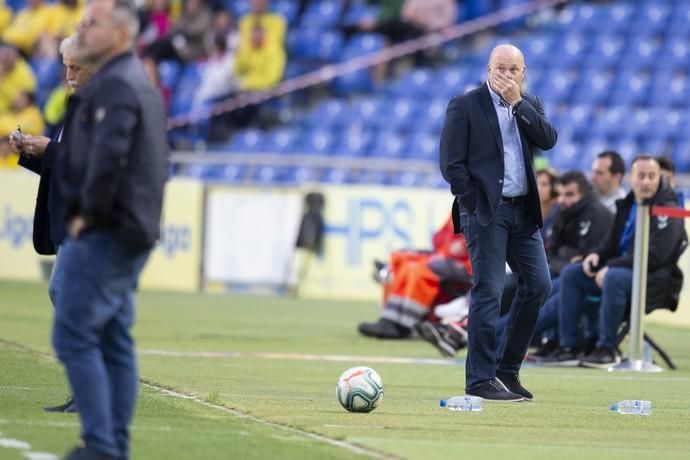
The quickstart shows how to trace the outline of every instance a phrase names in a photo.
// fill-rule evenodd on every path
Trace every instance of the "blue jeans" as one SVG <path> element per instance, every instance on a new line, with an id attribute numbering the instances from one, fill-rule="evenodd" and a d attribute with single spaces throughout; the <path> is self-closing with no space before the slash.
<path id="1" fill-rule="evenodd" d="M 482 383 L 495 378 L 496 370 L 518 373 L 531 339 L 539 310 L 551 290 L 551 282 L 543 242 L 528 207 L 500 204 L 493 219 L 485 228 L 479 225 L 476 214 L 471 214 L 462 208 L 460 215 L 462 230 L 467 242 L 473 269 L 474 283 L 471 293 L 468 327 L 468 351 L 466 365 L 466 389 L 470 390 Z M 505 266 L 506 262 L 522 279 L 507 315 L 504 340 L 499 348 L 496 341 L 496 324 L 499 317 L 500 302 L 505 280 Z"/>
<path id="2" fill-rule="evenodd" d="M 561 273 L 562 281 L 559 315 L 560 344 L 564 347 L 578 347 L 582 345 L 579 336 L 579 326 L 582 315 L 590 315 L 598 309 L 599 325 L 599 335 L 597 346 L 614 350 L 616 346 L 616 336 L 629 302 L 632 284 L 632 270 L 625 268 L 614 267 L 609 269 L 604 279 L 603 290 L 598 287 L 593 278 L 589 278 L 582 269 L 582 263 L 567 265 Z M 602 301 L 598 304 L 591 301 L 600 296 Z"/>
<path id="3" fill-rule="evenodd" d="M 76 239 L 68 238 L 61 249 L 60 257 L 64 280 L 57 294 L 56 311 L 52 340 L 57 356 L 64 365 L 79 411 L 82 427 L 82 438 L 89 447 L 100 453 L 120 458 L 129 458 L 129 427 L 135 406 L 138 381 L 133 339 L 130 334 L 135 314 L 134 295 L 140 273 L 151 250 L 132 247 L 119 239 L 110 231 L 91 231 L 81 235 Z"/>
<path id="4" fill-rule="evenodd" d="M 63 265 L 61 254 L 61 250 L 62 246 L 58 246 L 56 250 L 56 256 L 51 273 L 48 290 L 50 299 L 54 307 L 55 307 L 60 290 L 61 292 L 61 287 L 64 281 L 64 274 Z"/>

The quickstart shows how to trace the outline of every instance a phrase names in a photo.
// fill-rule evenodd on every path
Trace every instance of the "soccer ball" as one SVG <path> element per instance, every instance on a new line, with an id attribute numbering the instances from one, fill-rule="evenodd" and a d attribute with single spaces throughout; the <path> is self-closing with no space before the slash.
<path id="1" fill-rule="evenodd" d="M 383 399 L 384 391 L 382 379 L 376 371 L 368 367 L 358 366 L 346 370 L 339 378 L 336 388 L 336 394 L 339 402 L 345 409 L 351 412 L 370 412 L 376 408 Z"/>

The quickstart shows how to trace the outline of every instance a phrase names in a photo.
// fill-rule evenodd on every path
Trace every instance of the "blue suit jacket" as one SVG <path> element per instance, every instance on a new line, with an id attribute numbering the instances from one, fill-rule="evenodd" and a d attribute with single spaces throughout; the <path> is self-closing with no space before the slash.
<path id="1" fill-rule="evenodd" d="M 487 85 L 483 86 L 452 99 L 448 106 L 440 143 L 440 170 L 456 198 L 453 204 L 453 220 L 456 232 L 459 232 L 459 206 L 477 214 L 479 225 L 486 226 L 491 222 L 501 201 L 504 173 L 503 143 L 497 115 Z M 527 204 L 534 217 L 536 227 L 542 227 L 542 219 L 532 157 L 537 149 L 548 150 L 556 144 L 557 132 L 546 118 L 538 97 L 523 93 L 522 101 L 514 111 L 520 135 L 525 164 L 528 189 Z"/>

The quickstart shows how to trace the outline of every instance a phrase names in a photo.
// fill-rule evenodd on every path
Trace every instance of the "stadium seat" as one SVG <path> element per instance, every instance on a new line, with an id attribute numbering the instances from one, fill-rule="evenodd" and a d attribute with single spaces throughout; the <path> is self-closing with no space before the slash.
<path id="1" fill-rule="evenodd" d="M 309 131 L 304 134 L 300 145 L 301 153 L 310 154 L 329 155 L 333 153 L 337 141 L 336 134 L 333 130 L 317 129 L 318 130 Z"/>
<path id="2" fill-rule="evenodd" d="M 339 155 L 355 157 L 368 155 L 372 137 L 373 136 L 369 132 L 358 129 L 352 129 L 345 132 L 342 137 L 339 145 L 334 148 L 334 152 Z"/>
<path id="3" fill-rule="evenodd" d="M 231 140 L 227 143 L 217 148 L 220 150 L 242 153 L 247 152 L 258 152 L 264 149 L 265 132 L 253 128 L 249 128 L 234 134 Z"/>
<path id="4" fill-rule="evenodd" d="M 403 136 L 397 132 L 391 131 L 387 131 L 379 134 L 370 152 L 371 156 L 394 158 L 401 158 L 406 155 L 409 147 L 406 137 Z"/>
<path id="5" fill-rule="evenodd" d="M 263 150 L 269 153 L 297 153 L 302 148 L 299 142 L 302 134 L 300 130 L 293 128 L 286 127 L 270 131 L 264 135 L 264 139 L 262 145 Z"/>
<path id="6" fill-rule="evenodd" d="M 330 98 L 321 101 L 310 111 L 304 119 L 305 126 L 312 129 L 320 128 L 329 129 L 340 129 L 347 123 L 349 106 L 342 99 Z"/>
<path id="7" fill-rule="evenodd" d="M 271 9 L 273 12 L 281 14 L 285 19 L 289 26 L 292 26 L 296 24 L 298 17 L 298 2 L 291 0 L 273 0 Z"/>
<path id="8" fill-rule="evenodd" d="M 333 28 L 337 25 L 342 9 L 342 3 L 338 0 L 318 0 L 320 1 L 310 2 L 308 7 L 304 12 L 300 21 L 300 27 L 317 28 L 324 30 Z"/>
<path id="9" fill-rule="evenodd" d="M 348 9 L 343 19 L 343 25 L 355 25 L 367 20 L 374 20 L 379 17 L 380 6 L 366 3 L 360 0 L 358 1 L 351 1 Z"/>
<path id="10" fill-rule="evenodd" d="M 315 182 L 319 181 L 320 172 L 318 168 L 307 166 L 300 166 L 288 168 L 285 175 L 284 182 L 291 184 L 297 185 L 301 185 L 306 183 Z"/>
<path id="11" fill-rule="evenodd" d="M 178 79 L 182 70 L 182 65 L 178 61 L 170 60 L 165 60 L 158 63 L 158 67 L 159 79 L 162 85 L 168 88 L 172 91 L 175 87 Z"/>
<path id="12" fill-rule="evenodd" d="M 362 69 L 337 77 L 333 82 L 333 88 L 337 95 L 347 95 L 353 93 L 371 92 L 374 88 L 374 82 L 371 73 L 371 69 Z M 384 45 L 384 37 L 378 34 L 368 33 L 357 34 L 350 38 L 341 55 L 341 60 L 345 61 L 356 57 L 373 53 L 382 49 Z"/>
<path id="13" fill-rule="evenodd" d="M 431 84 L 434 76 L 433 72 L 427 68 L 419 68 L 411 71 L 405 74 L 390 84 L 386 88 L 386 92 L 393 97 L 413 98 L 424 99 L 435 92 L 435 88 Z"/>
<path id="14" fill-rule="evenodd" d="M 320 180 L 325 183 L 336 184 L 342 184 L 353 183 L 354 179 L 352 171 L 348 169 L 342 168 L 329 168 L 324 171 L 320 177 Z"/>
<path id="15" fill-rule="evenodd" d="M 440 136 L 424 133 L 419 133 L 414 135 L 410 144 L 410 148 L 408 154 L 408 158 L 416 160 L 427 160 L 431 162 L 437 162 L 439 157 L 439 148 Z"/>

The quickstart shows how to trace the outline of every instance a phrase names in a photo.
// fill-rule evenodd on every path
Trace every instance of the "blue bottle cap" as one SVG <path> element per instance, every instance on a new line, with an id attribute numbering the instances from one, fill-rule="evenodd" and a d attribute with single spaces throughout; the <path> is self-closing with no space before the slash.
<path id="1" fill-rule="evenodd" d="M 610 405 L 610 410 L 615 411 L 617 411 L 618 408 L 616 403 Z"/>
<path id="2" fill-rule="evenodd" d="M 446 407 L 447 405 L 447 401 L 442 399 L 441 401 L 440 399 L 439 406 L 442 407 Z"/>

